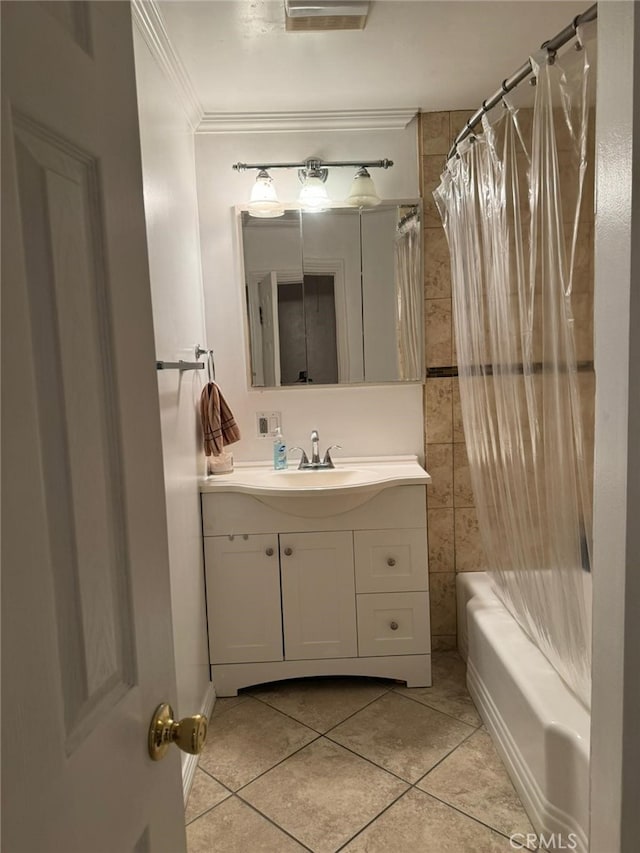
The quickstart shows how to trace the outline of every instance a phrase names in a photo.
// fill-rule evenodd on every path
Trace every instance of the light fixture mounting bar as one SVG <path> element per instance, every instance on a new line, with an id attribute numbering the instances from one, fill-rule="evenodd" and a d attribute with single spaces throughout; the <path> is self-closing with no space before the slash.
<path id="1" fill-rule="evenodd" d="M 232 168 L 237 171 L 256 170 L 289 169 L 294 168 L 299 169 L 303 168 L 308 169 L 321 169 L 331 167 L 376 168 L 388 169 L 394 165 L 393 161 L 389 159 L 385 159 L 372 161 L 361 160 L 351 161 L 325 161 L 315 158 L 310 158 L 304 161 L 288 163 L 259 163 L 249 164 L 240 162 L 233 164 Z"/>

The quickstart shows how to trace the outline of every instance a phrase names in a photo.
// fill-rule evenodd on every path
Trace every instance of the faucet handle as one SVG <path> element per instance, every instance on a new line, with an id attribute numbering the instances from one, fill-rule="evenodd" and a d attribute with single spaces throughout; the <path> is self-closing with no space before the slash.
<path id="1" fill-rule="evenodd" d="M 301 451 L 301 457 L 300 462 L 298 467 L 302 468 L 309 465 L 309 461 L 306 452 L 302 447 L 294 446 L 288 449 L 289 454 L 294 451 Z"/>
<path id="2" fill-rule="evenodd" d="M 342 449 L 342 445 L 336 444 L 328 447 L 325 453 L 322 465 L 331 468 L 335 467 L 335 466 L 331 457 L 330 452 L 333 449 Z"/>
<path id="3" fill-rule="evenodd" d="M 319 441 L 319 435 L 318 431 L 314 429 L 311 433 L 310 438 L 311 441 Z"/>

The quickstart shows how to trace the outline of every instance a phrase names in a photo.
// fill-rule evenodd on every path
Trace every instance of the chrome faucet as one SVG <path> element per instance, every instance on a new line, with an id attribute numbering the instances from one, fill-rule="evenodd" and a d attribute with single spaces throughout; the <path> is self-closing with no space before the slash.
<path id="1" fill-rule="evenodd" d="M 340 445 L 332 445 L 328 447 L 321 461 L 319 454 L 319 435 L 318 431 L 314 429 L 311 433 L 311 460 L 310 462 L 304 449 L 300 447 L 291 447 L 290 451 L 298 450 L 301 451 L 301 457 L 298 469 L 311 470 L 333 469 L 335 466 L 330 454 L 331 449 L 342 449 Z"/>

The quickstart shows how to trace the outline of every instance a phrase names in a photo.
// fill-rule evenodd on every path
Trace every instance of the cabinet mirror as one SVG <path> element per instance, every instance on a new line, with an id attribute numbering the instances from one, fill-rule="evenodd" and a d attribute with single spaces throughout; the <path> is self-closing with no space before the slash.
<path id="1" fill-rule="evenodd" d="M 422 219 L 420 199 L 406 202 L 388 202 L 371 209 L 335 208 L 313 213 L 297 209 L 286 210 L 282 217 L 266 219 L 252 217 L 244 210 L 240 214 L 252 386 L 265 387 L 420 381 L 423 375 L 423 327 Z"/>

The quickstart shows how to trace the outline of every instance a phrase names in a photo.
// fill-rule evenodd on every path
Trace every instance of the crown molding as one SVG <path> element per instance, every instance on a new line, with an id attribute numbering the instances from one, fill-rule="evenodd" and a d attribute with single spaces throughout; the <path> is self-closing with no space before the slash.
<path id="1" fill-rule="evenodd" d="M 174 88 L 180 103 L 193 130 L 197 129 L 204 115 L 204 111 L 188 74 L 168 35 L 162 14 L 155 0 L 132 0 L 132 17 L 137 28 L 158 64 Z"/>
<path id="2" fill-rule="evenodd" d="M 196 133 L 209 134 L 252 133 L 322 131 L 397 130 L 403 130 L 416 115 L 418 108 L 401 108 L 396 109 L 361 110 L 347 111 L 307 111 L 260 113 L 255 112 L 231 113 L 204 113 L 196 129 Z"/>

